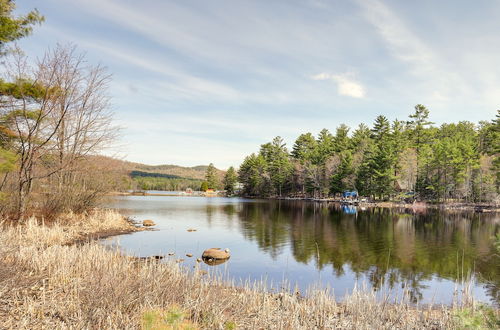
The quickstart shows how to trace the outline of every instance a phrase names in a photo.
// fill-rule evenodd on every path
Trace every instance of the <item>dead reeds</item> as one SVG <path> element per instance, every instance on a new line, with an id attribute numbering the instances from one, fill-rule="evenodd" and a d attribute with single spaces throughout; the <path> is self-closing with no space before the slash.
<path id="1" fill-rule="evenodd" d="M 131 225 L 114 211 L 96 213 L 88 217 L 73 217 L 48 226 L 32 219 L 21 225 L 4 227 L 0 235 L 0 328 L 32 329 L 37 328 L 84 328 L 99 329 L 154 328 L 161 324 L 166 329 L 175 327 L 169 324 L 178 324 L 178 328 L 241 329 L 311 329 L 334 328 L 354 329 L 431 328 L 445 328 L 454 327 L 453 307 L 427 308 L 419 309 L 403 300 L 397 303 L 383 303 L 369 290 L 357 290 L 345 298 L 342 303 L 337 303 L 329 290 L 312 290 L 304 297 L 287 290 L 277 293 L 271 293 L 261 290 L 262 283 L 235 287 L 217 277 L 203 274 L 195 270 L 190 273 L 174 262 L 143 261 L 122 255 L 119 250 L 111 250 L 94 241 L 83 244 L 67 244 L 74 240 L 78 241 L 94 232 L 125 230 Z"/>

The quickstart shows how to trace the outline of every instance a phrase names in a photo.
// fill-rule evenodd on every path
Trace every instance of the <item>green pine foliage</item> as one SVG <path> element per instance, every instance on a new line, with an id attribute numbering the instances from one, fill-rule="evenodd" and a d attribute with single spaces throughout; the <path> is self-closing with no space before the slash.
<path id="1" fill-rule="evenodd" d="M 225 175 L 223 180 L 224 188 L 225 191 L 228 196 L 234 195 L 236 191 L 236 186 L 238 179 L 237 174 L 234 168 L 234 167 L 231 166 L 227 171 Z"/>
<path id="2" fill-rule="evenodd" d="M 215 167 L 212 163 L 210 163 L 206 171 L 205 178 L 205 182 L 206 180 L 208 187 L 206 188 L 210 189 L 214 189 L 215 190 L 219 188 L 219 180 L 217 175 L 217 171 Z"/>
<path id="3" fill-rule="evenodd" d="M 361 124 L 354 130 L 343 124 L 336 129 L 335 135 L 325 128 L 316 137 L 310 133 L 300 134 L 289 153 L 282 138 L 277 137 L 271 142 L 261 145 L 259 153 L 246 157 L 238 172 L 238 178 L 242 186 L 242 194 L 250 196 L 282 196 L 325 197 L 339 194 L 346 190 L 357 190 L 362 196 L 383 200 L 412 196 L 420 200 L 441 201 L 488 202 L 498 199 L 500 180 L 500 110 L 493 121 L 476 124 L 465 121 L 437 126 L 429 120 L 430 110 L 418 103 L 407 121 L 395 120 L 391 122 L 384 116 L 378 116 L 372 125 Z"/>
<path id="4" fill-rule="evenodd" d="M 14 17 L 13 12 L 15 8 L 15 1 L 9 0 L 0 0 L 0 54 L 5 54 L 6 50 L 6 44 L 30 35 L 32 33 L 33 25 L 38 24 L 44 21 L 44 17 L 40 15 L 36 9 L 22 16 Z"/>

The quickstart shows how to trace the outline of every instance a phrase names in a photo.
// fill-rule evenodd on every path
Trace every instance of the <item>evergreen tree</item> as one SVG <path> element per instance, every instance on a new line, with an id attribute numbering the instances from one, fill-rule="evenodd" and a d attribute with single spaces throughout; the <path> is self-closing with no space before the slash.
<path id="1" fill-rule="evenodd" d="M 200 191 L 206 192 L 209 188 L 208 182 L 207 181 L 203 181 L 201 184 L 200 189 Z"/>
<path id="2" fill-rule="evenodd" d="M 217 175 L 217 171 L 213 164 L 214 163 L 210 163 L 206 170 L 205 179 L 207 183 L 208 187 L 208 189 L 217 189 L 219 186 L 219 180 Z"/>
<path id="3" fill-rule="evenodd" d="M 285 146 L 285 144 L 282 138 L 278 136 L 273 141 L 271 144 L 262 145 L 261 152 L 266 161 L 267 161 L 270 178 L 273 187 L 279 196 L 283 195 L 282 194 L 283 187 L 291 177 L 293 167 L 289 159 L 289 155 Z"/>
<path id="4" fill-rule="evenodd" d="M 373 196 L 377 196 L 381 198 L 390 196 L 394 190 L 394 176 L 393 171 L 395 162 L 394 151 L 391 139 L 390 130 L 390 124 L 388 120 L 385 116 L 380 115 L 376 118 L 373 129 L 371 131 L 371 137 L 374 141 L 374 144 L 367 154 L 360 171 L 360 178 L 357 183 L 364 186 L 363 191 Z"/>
<path id="5" fill-rule="evenodd" d="M 235 169 L 231 166 L 227 171 L 224 177 L 223 184 L 224 182 L 224 188 L 226 191 L 227 195 L 233 195 L 235 192 L 237 181 L 237 175 Z"/>
<path id="6" fill-rule="evenodd" d="M 11 0 L 0 0 L 0 55 L 4 55 L 6 51 L 6 45 L 11 42 L 18 40 L 31 34 L 33 29 L 33 25 L 38 24 L 44 21 L 44 17 L 40 15 L 36 9 L 23 16 L 14 17 L 13 12 L 15 8 L 15 1 Z"/>
<path id="7" fill-rule="evenodd" d="M 429 116 L 429 110 L 425 106 L 421 104 L 417 104 L 415 107 L 415 112 L 408 117 L 412 120 L 407 122 L 408 128 L 410 132 L 410 136 L 412 140 L 412 143 L 416 150 L 417 160 L 417 166 L 416 189 L 418 193 L 423 194 L 426 186 L 424 182 L 428 179 L 426 177 L 422 178 L 421 171 L 422 164 L 423 160 L 421 159 L 426 155 L 422 151 L 422 147 L 429 143 L 430 139 L 430 135 L 428 129 L 433 123 L 428 120 Z"/>
<path id="8" fill-rule="evenodd" d="M 353 159 L 352 155 L 350 151 L 347 150 L 340 153 L 339 157 L 340 159 L 340 163 L 335 172 L 332 176 L 330 186 L 330 192 L 333 194 L 341 193 L 346 190 L 350 190 L 354 189 L 354 180 L 353 176 L 354 172 L 353 165 Z"/>
<path id="9" fill-rule="evenodd" d="M 350 140 L 348 136 L 349 130 L 350 130 L 348 126 L 344 124 L 341 124 L 336 130 L 336 134 L 334 138 L 334 150 L 336 153 L 340 153 L 347 150 L 349 148 Z"/>
<path id="10" fill-rule="evenodd" d="M 307 161 L 311 161 L 315 158 L 315 154 L 317 150 L 317 142 L 314 137 L 310 132 L 305 134 L 301 134 L 296 140 L 292 150 L 291 155 L 294 159 L 300 160 L 302 162 Z"/>
<path id="11" fill-rule="evenodd" d="M 317 141 L 317 147 L 316 158 L 314 162 L 319 165 L 324 165 L 326 161 L 329 157 L 333 155 L 334 149 L 334 136 L 326 129 L 322 129 L 319 134 Z"/>
<path id="12" fill-rule="evenodd" d="M 43 23 L 44 17 L 39 14 L 36 9 L 23 16 L 14 17 L 13 13 L 15 6 L 15 1 L 11 0 L 0 0 L 0 57 L 5 55 L 7 51 L 6 47 L 9 43 L 30 35 L 32 33 L 33 25 Z M 0 117 L 0 173 L 7 173 L 13 170 L 16 162 L 18 158 L 14 150 L 12 144 L 17 136 L 9 126 L 9 117 L 12 114 L 5 114 Z M 29 82 L 13 82 L 15 83 L 5 82 L 0 79 L 0 97 L 6 95 L 11 95 L 15 97 L 19 97 L 20 85 L 25 93 L 28 87 L 39 87 Z M 5 182 L 6 175 L 0 185 L 0 190 Z"/>
<path id="13" fill-rule="evenodd" d="M 283 140 L 278 137 L 271 142 L 261 145 L 259 154 L 247 157 L 240 168 L 239 175 L 245 194 L 263 196 L 298 193 L 315 197 L 339 193 L 345 190 L 357 189 L 360 194 L 380 199 L 391 198 L 398 193 L 416 192 L 417 197 L 428 200 L 492 201 L 498 198 L 500 178 L 500 164 L 498 157 L 500 150 L 500 110 L 493 122 L 481 122 L 479 127 L 468 121 L 434 127 L 428 119 L 429 111 L 422 105 L 417 105 L 408 122 L 396 120 L 391 123 L 385 116 L 377 116 L 372 129 L 361 123 L 349 138 L 349 127 L 340 124 L 334 137 L 326 128 L 320 132 L 316 140 L 311 133 L 301 134 L 295 142 L 291 155 L 287 152 Z"/>
<path id="14" fill-rule="evenodd" d="M 485 140 L 485 144 L 484 149 L 488 155 L 493 156 L 492 165 L 492 169 L 495 174 L 496 189 L 497 193 L 500 193 L 500 110 L 497 110 L 496 119 L 492 120 L 491 125 L 488 126 Z"/>

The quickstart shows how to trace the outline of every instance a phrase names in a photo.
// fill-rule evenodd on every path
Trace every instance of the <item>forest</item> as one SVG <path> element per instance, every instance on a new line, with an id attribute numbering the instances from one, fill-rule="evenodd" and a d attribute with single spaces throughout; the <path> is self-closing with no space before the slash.
<path id="1" fill-rule="evenodd" d="M 435 126 L 430 117 L 430 111 L 423 105 L 417 104 L 407 120 L 391 120 L 380 114 L 371 126 L 362 123 L 353 130 L 345 124 L 339 125 L 334 134 L 323 128 L 316 138 L 312 133 L 300 134 L 290 151 L 281 137 L 274 138 L 272 142 L 261 145 L 258 153 L 253 153 L 245 158 L 239 169 L 238 178 L 242 186 L 241 194 L 247 196 L 272 197 L 327 197 L 337 195 L 347 190 L 357 190 L 360 195 L 379 200 L 399 200 L 409 197 L 413 200 L 421 200 L 441 202 L 453 201 L 474 202 L 489 202 L 498 201 L 500 188 L 500 109 L 493 120 L 476 123 L 465 121 Z"/>
<path id="2" fill-rule="evenodd" d="M 132 178 L 131 187 L 141 190 L 177 191 L 182 191 L 188 189 L 199 190 L 202 183 L 201 179 L 179 177 L 175 175 L 158 173 L 144 172 L 135 170 L 130 172 L 130 177 Z"/>

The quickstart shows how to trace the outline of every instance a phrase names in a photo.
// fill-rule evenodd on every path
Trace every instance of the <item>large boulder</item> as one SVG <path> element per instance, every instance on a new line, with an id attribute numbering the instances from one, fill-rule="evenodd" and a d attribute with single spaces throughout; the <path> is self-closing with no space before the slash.
<path id="1" fill-rule="evenodd" d="M 230 253 L 229 249 L 222 250 L 221 248 L 212 248 L 205 250 L 202 255 L 202 258 L 205 259 L 224 260 L 229 258 L 230 257 Z"/>

